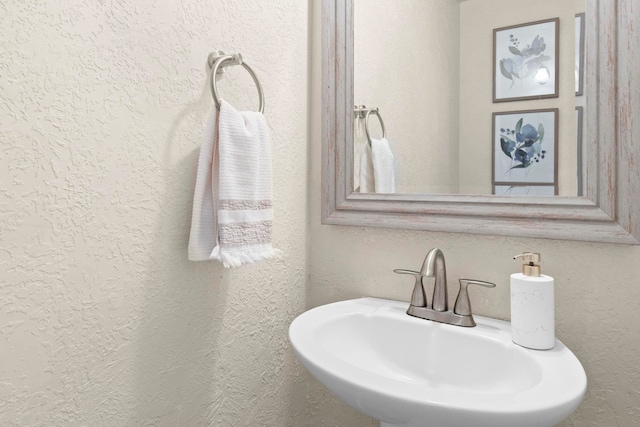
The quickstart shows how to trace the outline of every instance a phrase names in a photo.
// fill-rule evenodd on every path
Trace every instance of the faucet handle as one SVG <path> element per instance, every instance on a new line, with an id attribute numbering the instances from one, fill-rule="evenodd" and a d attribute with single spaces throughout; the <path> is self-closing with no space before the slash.
<path id="1" fill-rule="evenodd" d="M 427 301 L 422 281 L 423 273 L 411 270 L 399 269 L 394 269 L 394 273 L 399 274 L 404 274 L 413 275 L 415 279 L 414 288 L 412 293 L 411 302 L 410 304 L 413 306 L 422 307 L 427 307 Z"/>
<path id="2" fill-rule="evenodd" d="M 467 286 L 471 284 L 476 285 L 492 288 L 496 286 L 495 284 L 489 282 L 470 279 L 459 279 L 460 287 L 459 293 L 455 303 L 454 309 L 454 313 L 461 315 L 467 315 L 471 317 L 472 313 L 470 300 L 468 294 Z"/>

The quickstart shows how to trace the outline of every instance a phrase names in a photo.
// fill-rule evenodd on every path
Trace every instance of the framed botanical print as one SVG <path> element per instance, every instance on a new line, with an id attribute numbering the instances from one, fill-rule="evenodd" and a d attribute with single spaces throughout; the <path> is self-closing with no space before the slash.
<path id="1" fill-rule="evenodd" d="M 531 196 L 552 196 L 557 195 L 557 185 L 495 185 L 493 188 L 493 195 Z"/>
<path id="2" fill-rule="evenodd" d="M 558 109 L 533 110 L 493 113 L 492 168 L 492 185 L 497 186 L 537 186 L 541 185 L 552 186 L 557 190 L 557 167 L 558 163 L 557 148 L 558 122 Z"/>
<path id="3" fill-rule="evenodd" d="M 581 198 L 584 194 L 584 182 L 583 178 L 584 174 L 583 149 L 583 120 L 584 108 L 580 106 L 575 108 L 576 131 L 575 129 L 576 139 L 576 152 L 577 166 L 576 164 L 577 172 L 577 196 Z"/>
<path id="4" fill-rule="evenodd" d="M 559 18 L 554 18 L 546 20 L 494 29 L 493 36 L 494 47 L 493 52 L 493 102 L 500 102 L 520 100 L 558 97 L 558 81 Z"/>
<path id="5" fill-rule="evenodd" d="M 575 15 L 575 88 L 576 96 L 582 96 L 584 92 L 584 70 L 585 48 L 585 13 L 580 13 Z"/>

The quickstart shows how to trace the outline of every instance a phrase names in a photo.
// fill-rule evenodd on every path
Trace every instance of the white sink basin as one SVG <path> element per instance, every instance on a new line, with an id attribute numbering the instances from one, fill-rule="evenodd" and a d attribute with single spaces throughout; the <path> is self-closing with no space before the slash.
<path id="1" fill-rule="evenodd" d="M 511 342 L 510 323 L 474 315 L 477 326 L 472 328 L 447 325 L 413 317 L 406 314 L 408 303 L 372 298 L 363 298 L 325 305 L 303 313 L 292 322 L 289 333 L 296 354 L 306 368 L 344 402 L 382 422 L 381 426 L 432 427 L 444 426 L 501 427 L 554 426 L 578 407 L 586 391 L 586 376 L 583 368 L 572 352 L 558 340 L 553 350 L 542 351 L 528 350 Z"/>

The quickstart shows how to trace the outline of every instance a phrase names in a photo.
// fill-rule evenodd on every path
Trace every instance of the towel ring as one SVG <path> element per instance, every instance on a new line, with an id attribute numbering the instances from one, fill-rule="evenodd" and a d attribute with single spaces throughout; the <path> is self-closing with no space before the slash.
<path id="1" fill-rule="evenodd" d="M 216 75 L 222 73 L 221 67 L 224 67 L 234 65 L 242 65 L 250 74 L 258 90 L 259 102 L 259 112 L 264 114 L 264 95 L 263 90 L 257 76 L 250 66 L 243 62 L 242 57 L 240 54 L 217 56 L 221 52 L 216 52 L 209 55 L 209 63 L 212 68 L 211 77 L 211 88 L 213 99 L 219 110 L 221 105 L 219 93 L 216 84 Z M 226 61 L 232 61 L 232 63 L 223 65 Z"/>
<path id="2" fill-rule="evenodd" d="M 368 143 L 371 147 L 372 141 L 369 130 L 369 119 L 371 113 L 375 114 L 378 118 L 381 126 L 382 132 L 382 138 L 386 138 L 386 132 L 384 124 L 378 108 L 374 108 L 367 111 L 365 117 L 365 131 Z"/>

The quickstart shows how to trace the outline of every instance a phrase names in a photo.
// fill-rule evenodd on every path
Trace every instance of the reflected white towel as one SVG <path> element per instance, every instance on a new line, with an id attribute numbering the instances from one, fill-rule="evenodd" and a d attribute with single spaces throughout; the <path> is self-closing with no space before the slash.
<path id="1" fill-rule="evenodd" d="M 372 155 L 371 148 L 367 142 L 363 143 L 363 148 L 360 155 L 360 172 L 359 177 L 360 193 L 371 193 L 375 192 L 374 172 L 372 159 Z"/>
<path id="2" fill-rule="evenodd" d="M 373 173 L 376 193 L 395 193 L 395 180 L 394 157 L 391 151 L 389 143 L 385 137 L 380 140 L 372 139 L 371 144 L 371 158 L 373 166 Z"/>
<path id="3" fill-rule="evenodd" d="M 216 259 L 222 262 L 225 267 L 236 267 L 270 258 L 280 253 L 272 247 L 271 236 L 273 215 L 272 204 L 272 171 L 270 141 L 266 120 L 260 112 L 237 112 L 227 101 L 222 101 L 219 114 L 215 108 L 209 117 L 199 158 L 188 252 L 188 258 L 193 261 Z"/>

